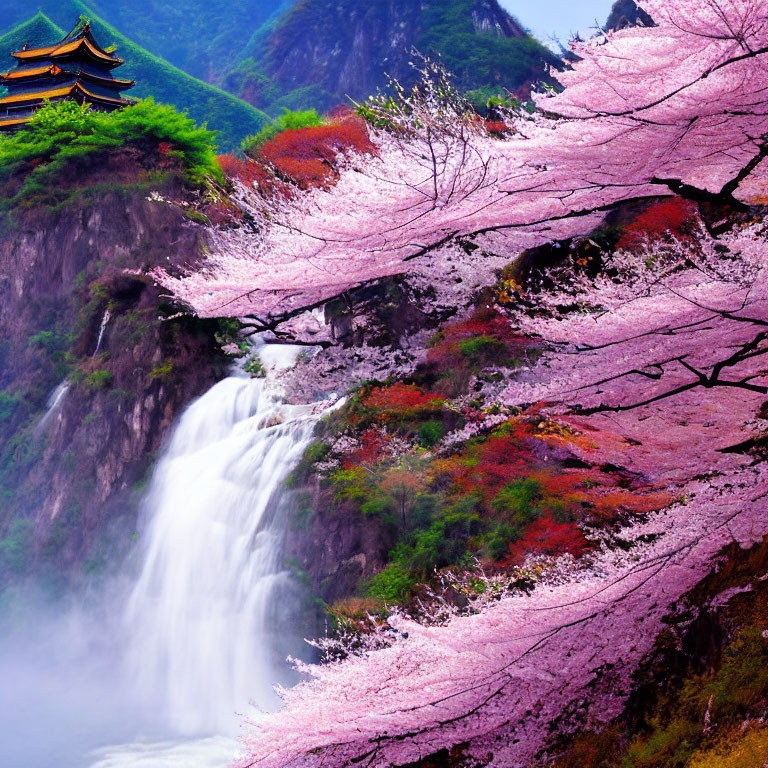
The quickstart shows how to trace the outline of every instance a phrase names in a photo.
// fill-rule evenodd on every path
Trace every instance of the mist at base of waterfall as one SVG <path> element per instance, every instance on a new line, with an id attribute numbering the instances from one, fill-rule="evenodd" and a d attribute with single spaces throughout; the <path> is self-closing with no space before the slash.
<path id="1" fill-rule="evenodd" d="M 296 631 L 301 592 L 283 563 L 282 550 L 289 508 L 283 482 L 308 446 L 319 414 L 313 406 L 289 406 L 265 390 L 266 384 L 237 374 L 214 386 L 182 414 L 155 470 L 142 517 L 140 541 L 130 564 L 97 595 L 70 595 L 58 603 L 19 595 L 4 625 L 14 627 L 0 636 L 0 764 L 14 768 L 199 768 L 226 768 L 238 753 L 236 737 L 242 716 L 255 716 L 251 701 L 263 710 L 278 706 L 273 684 L 289 685 L 297 679 L 285 657 L 301 655 L 301 637 Z"/>
<path id="2" fill-rule="evenodd" d="M 120 651 L 105 632 L 107 626 L 92 623 L 93 617 L 73 608 L 63 611 L 27 603 L 22 628 L 0 638 L 0 764 L 5 768 L 39 768 L 46 765 L 61 768 L 227 768 L 240 749 L 233 734 L 180 738 L 168 729 L 161 712 L 147 709 L 146 703 L 138 698 L 122 667 Z"/>
<path id="3" fill-rule="evenodd" d="M 87 768 L 227 768 L 238 751 L 238 741 L 224 737 L 210 737 L 195 740 L 173 741 L 150 743 L 131 743 L 113 746 L 97 750 L 91 755 L 92 761 Z"/>
<path id="4" fill-rule="evenodd" d="M 85 768 L 90 762 L 89 753 L 107 744 L 135 738 L 138 733 L 153 731 L 152 719 L 132 694 L 121 665 L 119 650 L 109 636 L 112 629 L 100 619 L 72 605 L 62 608 L 43 601 L 35 594 L 17 596 L 13 619 L 14 629 L 0 636 L 0 764 L 14 768 L 38 768 L 49 765 L 59 768 Z"/>

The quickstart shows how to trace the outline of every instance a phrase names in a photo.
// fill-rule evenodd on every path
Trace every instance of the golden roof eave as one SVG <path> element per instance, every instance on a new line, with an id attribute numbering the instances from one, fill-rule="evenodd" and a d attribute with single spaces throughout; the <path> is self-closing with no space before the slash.
<path id="1" fill-rule="evenodd" d="M 19 51 L 11 53 L 13 57 L 23 60 L 37 58 L 47 56 L 53 57 L 65 55 L 73 52 L 84 46 L 97 58 L 116 65 L 124 63 L 124 59 L 108 54 L 92 44 L 87 38 L 81 37 L 69 43 L 61 44 L 23 51 Z"/>
<path id="2" fill-rule="evenodd" d="M 32 78 L 42 74 L 48 74 L 57 75 L 62 71 L 61 68 L 54 64 L 26 70 L 12 70 L 0 76 L 0 82 L 11 80 L 22 80 L 28 78 Z"/>
<path id="3" fill-rule="evenodd" d="M 17 125 L 22 125 L 28 122 L 32 117 L 23 117 L 25 118 L 0 119 L 0 128 L 9 127 Z"/>
<path id="4" fill-rule="evenodd" d="M 85 95 L 94 100 L 124 105 L 132 103 L 127 100 L 122 98 L 115 98 L 94 94 L 88 91 L 80 82 L 75 84 L 74 88 L 80 91 Z"/>
<path id="5" fill-rule="evenodd" d="M 13 70 L 0 76 L 0 83 L 7 81 L 22 81 L 29 78 L 33 78 L 45 74 L 51 74 L 53 77 L 63 73 L 68 73 L 75 77 L 80 78 L 91 79 L 95 81 L 122 86 L 126 88 L 132 87 L 136 84 L 136 80 L 131 80 L 116 78 L 107 78 L 92 74 L 82 70 L 76 72 L 67 70 L 55 64 L 51 65 L 27 70 Z"/>
<path id="6" fill-rule="evenodd" d="M 69 96 L 76 90 L 93 100 L 108 103 L 123 105 L 127 105 L 132 103 L 125 99 L 108 97 L 90 92 L 79 81 L 64 88 L 0 98 L 0 105 L 20 103 L 27 101 L 39 101 L 56 98 Z"/>
<path id="7" fill-rule="evenodd" d="M 77 83 L 64 88 L 45 91 L 41 92 L 17 95 L 13 95 L 0 98 L 0 105 L 5 104 L 20 103 L 26 101 L 36 101 L 60 97 L 69 95 L 75 90 Z"/>

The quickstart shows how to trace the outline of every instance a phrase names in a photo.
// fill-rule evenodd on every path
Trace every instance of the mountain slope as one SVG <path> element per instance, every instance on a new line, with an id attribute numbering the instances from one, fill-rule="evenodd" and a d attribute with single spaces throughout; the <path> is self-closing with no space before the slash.
<path id="1" fill-rule="evenodd" d="M 197 77 L 209 80 L 225 66 L 236 61 L 251 35 L 276 10 L 285 4 L 283 0 L 162 0 L 96 0 L 90 4 L 105 19 L 121 30 L 133 40 Z"/>
<path id="2" fill-rule="evenodd" d="M 52 40 L 60 39 L 67 32 L 55 24 L 40 11 L 34 17 L 14 27 L 0 36 L 0 52 L 4 53 L 20 49 L 28 42 L 31 47 L 43 46 Z M 4 63 L 0 69 L 5 69 Z"/>
<path id="3" fill-rule="evenodd" d="M 96 37 L 106 44 L 116 44 L 121 56 L 127 61 L 121 72 L 137 81 L 137 85 L 129 94 L 141 98 L 152 95 L 159 102 L 171 104 L 185 111 L 199 123 L 207 122 L 210 128 L 219 131 L 219 143 L 221 148 L 227 150 L 239 145 L 243 137 L 258 131 L 267 122 L 267 117 L 253 107 L 216 87 L 198 80 L 134 43 L 113 27 L 102 20 L 80 1 L 75 0 L 74 5 L 89 18 Z"/>
<path id="4" fill-rule="evenodd" d="M 199 123 L 207 123 L 210 128 L 219 132 L 220 149 L 228 150 L 238 146 L 243 137 L 258 131 L 267 120 L 266 116 L 252 106 L 216 87 L 196 79 L 141 47 L 99 17 L 89 8 L 78 0 L 60 2 L 55 16 L 70 25 L 82 14 L 89 18 L 96 37 L 105 46 L 114 44 L 126 62 L 120 73 L 137 81 L 137 86 L 128 93 L 140 99 L 151 95 L 159 102 L 171 104 L 185 111 Z M 59 39 L 65 33 L 45 15 L 39 12 L 32 20 L 8 32 L 0 41 L 3 56 L 27 40 L 46 42 Z M 10 56 L 6 61 L 11 66 Z"/>
<path id="5" fill-rule="evenodd" d="M 355 0 L 301 0 L 287 11 L 266 35 L 255 38 L 262 50 L 246 49 L 251 58 L 244 62 L 222 83 L 259 106 L 268 106 L 269 97 L 265 75 L 282 92 L 296 95 L 297 105 L 326 107 L 345 100 L 346 95 L 358 100 L 386 84 L 389 74 L 408 84 L 414 77 L 410 63 L 413 48 L 431 55 L 439 55 L 464 89 L 490 88 L 515 90 L 546 77 L 545 65 L 557 63 L 555 57 L 534 39 L 493 0 L 378 0 L 369 4 L 361 4 Z"/>

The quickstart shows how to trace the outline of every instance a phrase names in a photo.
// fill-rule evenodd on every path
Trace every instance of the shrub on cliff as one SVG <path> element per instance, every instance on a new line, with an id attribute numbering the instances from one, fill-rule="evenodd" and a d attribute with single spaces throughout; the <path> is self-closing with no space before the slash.
<path id="1" fill-rule="evenodd" d="M 289 124 L 270 139 L 256 145 L 248 152 L 276 170 L 281 177 L 293 182 L 303 189 L 332 186 L 339 177 L 339 156 L 348 153 L 376 155 L 376 148 L 371 140 L 364 122 L 360 117 L 351 113 L 342 113 L 331 118 L 326 123 L 321 123 L 312 109 L 309 113 L 286 113 L 284 119 L 292 116 L 294 128 Z M 306 116 L 303 127 L 300 119 L 302 115 Z"/>
<path id="2" fill-rule="evenodd" d="M 16 197 L 24 197 L 46 187 L 64 171 L 74 168 L 86 157 L 90 164 L 94 156 L 132 148 L 156 160 L 158 169 L 177 167 L 190 184 L 203 184 L 206 178 L 222 178 L 214 151 L 214 133 L 204 128 L 198 128 L 192 119 L 171 107 L 157 104 L 150 98 L 130 107 L 110 113 L 98 112 L 72 102 L 63 102 L 45 105 L 22 130 L 12 135 L 0 136 L 0 178 L 6 180 L 17 174 L 24 174 L 24 184 Z"/>
<path id="3" fill-rule="evenodd" d="M 302 129 L 308 127 L 319 127 L 323 122 L 315 109 L 303 111 L 293 111 L 285 109 L 283 114 L 279 116 L 269 124 L 263 127 L 258 134 L 247 137 L 242 143 L 242 149 L 244 153 L 253 155 L 259 148 L 285 131 Z"/>

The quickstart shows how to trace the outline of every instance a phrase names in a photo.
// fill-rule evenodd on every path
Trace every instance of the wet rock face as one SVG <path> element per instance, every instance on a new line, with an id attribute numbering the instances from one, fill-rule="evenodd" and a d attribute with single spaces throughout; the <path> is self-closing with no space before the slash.
<path id="1" fill-rule="evenodd" d="M 152 283 L 124 272 L 157 263 L 182 263 L 196 257 L 200 247 L 199 228 L 190 224 L 177 206 L 147 199 L 146 191 L 115 191 L 53 211 L 37 208 L 18 214 L 4 226 L 0 246 L 0 400 L 7 404 L 0 422 L 0 489 L 0 539 L 19 518 L 32 530 L 20 569 L 33 571 L 42 566 L 76 573 L 86 561 L 108 560 L 110 548 L 129 545 L 140 494 L 154 458 L 179 411 L 223 375 L 223 361 L 213 340 L 215 327 L 183 318 L 162 322 L 163 298 Z"/>
<path id="2" fill-rule="evenodd" d="M 386 565 L 389 551 L 395 543 L 391 530 L 378 521 L 368 520 L 355 509 L 344 505 L 333 504 L 331 499 L 322 497 L 324 493 L 317 484 L 313 489 L 303 489 L 300 493 L 311 493 L 314 497 L 311 501 L 314 511 L 306 523 L 293 526 L 287 540 L 287 555 L 289 560 L 298 564 L 303 572 L 308 575 L 312 594 L 320 598 L 329 605 L 340 599 L 355 595 L 360 581 L 372 577 Z M 305 498 L 304 503 L 310 502 Z"/>

